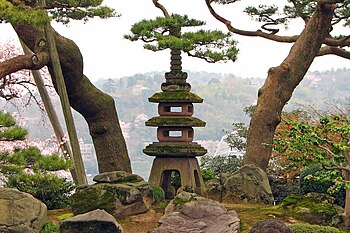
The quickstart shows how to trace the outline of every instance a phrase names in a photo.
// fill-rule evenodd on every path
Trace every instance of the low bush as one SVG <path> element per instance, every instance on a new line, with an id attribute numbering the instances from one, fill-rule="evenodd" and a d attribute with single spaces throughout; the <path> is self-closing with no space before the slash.
<path id="1" fill-rule="evenodd" d="M 294 179 L 289 182 L 282 180 L 284 181 L 277 180 L 269 176 L 269 181 L 270 185 L 273 195 L 274 199 L 276 204 L 280 204 L 286 197 L 292 194 L 299 194 L 299 179 Z"/>
<path id="2" fill-rule="evenodd" d="M 342 232 L 338 229 L 334 227 L 326 226 L 315 225 L 307 224 L 299 223 L 301 224 L 297 224 L 289 225 L 289 227 L 293 232 L 294 233 L 312 233 L 340 233 Z"/>
<path id="3" fill-rule="evenodd" d="M 40 233 L 58 233 L 60 232 L 60 228 L 59 225 L 51 222 L 46 222 L 42 227 L 40 231 Z"/>
<path id="4" fill-rule="evenodd" d="M 55 175 L 49 174 L 29 174 L 20 173 L 8 177 L 7 187 L 17 188 L 19 190 L 30 194 L 45 203 L 48 209 L 55 209 L 64 208 L 69 205 L 69 196 L 70 192 L 74 189 L 73 183 L 60 178 Z"/>
<path id="5" fill-rule="evenodd" d="M 153 186 L 152 188 L 151 186 L 151 189 L 153 197 L 153 201 L 155 204 L 159 204 L 163 202 L 164 202 L 165 198 L 165 193 L 163 189 L 161 187 L 157 186 Z"/>
<path id="6" fill-rule="evenodd" d="M 304 170 L 300 175 L 300 194 L 302 195 L 313 192 L 318 193 L 330 194 L 326 190 L 333 184 L 330 182 L 322 182 L 312 179 L 308 179 L 304 178 L 309 175 L 313 175 L 323 169 L 317 166 L 314 166 Z M 345 197 L 346 193 L 344 188 L 330 195 L 335 198 L 335 200 L 334 204 L 344 207 L 345 205 Z"/>

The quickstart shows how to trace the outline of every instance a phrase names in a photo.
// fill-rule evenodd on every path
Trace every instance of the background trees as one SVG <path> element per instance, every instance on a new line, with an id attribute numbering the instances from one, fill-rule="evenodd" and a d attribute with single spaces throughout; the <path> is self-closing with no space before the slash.
<path id="1" fill-rule="evenodd" d="M 346 35 L 332 35 L 332 30 L 334 25 L 343 23 L 346 27 L 348 24 L 348 9 L 349 2 L 344 0 L 334 1 L 292 1 L 284 7 L 283 12 L 279 12 L 279 7 L 273 6 L 261 5 L 259 8 L 255 7 L 249 7 L 244 11 L 263 24 L 261 30 L 253 31 L 241 30 L 232 26 L 231 22 L 216 13 L 211 4 L 214 2 L 225 4 L 233 3 L 236 1 L 217 1 L 205 0 L 211 14 L 218 20 L 226 25 L 229 31 L 239 35 L 261 37 L 278 42 L 294 43 L 288 55 L 285 59 L 278 67 L 274 67 L 269 70 L 267 78 L 264 85 L 259 89 L 257 108 L 251 120 L 248 134 L 247 151 L 244 160 L 245 164 L 253 163 L 266 170 L 271 153 L 271 149 L 263 145 L 266 144 L 271 144 L 275 130 L 281 119 L 281 113 L 284 106 L 290 99 L 294 90 L 303 78 L 314 58 L 319 55 L 334 54 L 345 58 L 349 58 L 349 52 L 345 49 L 349 44 L 350 41 Z M 305 23 L 304 29 L 300 35 L 292 36 L 280 36 L 276 34 L 280 31 L 270 26 L 281 24 L 287 24 L 290 20 L 297 18 L 301 18 Z"/>

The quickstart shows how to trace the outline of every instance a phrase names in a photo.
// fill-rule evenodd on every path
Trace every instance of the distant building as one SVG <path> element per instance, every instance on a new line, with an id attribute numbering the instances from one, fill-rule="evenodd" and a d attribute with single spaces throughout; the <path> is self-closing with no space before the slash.
<path id="1" fill-rule="evenodd" d="M 216 150 L 214 156 L 230 156 L 234 155 L 238 157 L 242 157 L 244 153 L 244 152 L 236 150 L 236 149 L 231 148 L 227 142 L 225 141 L 226 137 L 226 135 L 222 137 Z"/>
<path id="2" fill-rule="evenodd" d="M 79 139 L 79 144 L 81 152 L 82 157 L 85 159 L 93 159 L 95 157 L 95 153 L 94 146 L 93 144 L 85 143 L 83 139 Z"/>

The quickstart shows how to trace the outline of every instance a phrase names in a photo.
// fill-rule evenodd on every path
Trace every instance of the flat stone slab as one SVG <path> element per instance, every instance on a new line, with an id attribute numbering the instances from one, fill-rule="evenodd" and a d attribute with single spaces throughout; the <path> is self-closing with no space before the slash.
<path id="1" fill-rule="evenodd" d="M 176 103 L 180 102 L 193 103 L 202 103 L 203 101 L 203 99 L 198 96 L 198 95 L 191 92 L 158 92 L 160 93 L 156 93 L 151 97 L 148 100 L 151 102 L 159 103 L 164 102 L 171 102 Z"/>
<path id="2" fill-rule="evenodd" d="M 207 153 L 207 150 L 197 143 L 193 142 L 187 142 L 189 143 L 181 142 L 154 142 L 148 146 L 142 151 L 146 154 L 151 156 L 162 157 L 192 157 L 201 156 Z"/>
<path id="3" fill-rule="evenodd" d="M 182 116 L 181 117 L 177 116 L 176 117 L 172 116 L 157 116 L 159 117 L 154 117 L 145 122 L 146 126 L 150 126 L 157 127 L 161 126 L 166 127 L 170 126 L 177 127 L 205 127 L 206 123 L 198 118 L 194 117 L 190 117 Z"/>
<path id="4" fill-rule="evenodd" d="M 131 174 L 124 171 L 115 171 L 111 172 L 108 172 L 102 173 L 94 177 L 93 180 L 94 181 L 98 183 L 112 183 L 131 182 L 136 182 L 143 181 L 143 178 L 138 175 L 134 174 Z"/>
<path id="5" fill-rule="evenodd" d="M 105 210 L 98 209 L 84 214 L 78 215 L 74 217 L 64 220 L 60 225 L 60 233 L 123 233 L 123 229 L 112 215 L 108 214 Z"/>

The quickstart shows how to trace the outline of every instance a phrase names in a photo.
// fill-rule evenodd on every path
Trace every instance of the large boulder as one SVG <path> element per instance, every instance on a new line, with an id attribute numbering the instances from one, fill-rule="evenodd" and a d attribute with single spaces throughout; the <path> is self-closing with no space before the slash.
<path id="1" fill-rule="evenodd" d="M 222 174 L 221 180 L 213 180 L 208 182 L 206 186 L 208 194 L 208 196 L 212 199 L 229 203 L 258 203 L 273 204 L 274 201 L 272 191 L 269 182 L 267 174 L 263 170 L 256 166 L 251 164 L 244 166 L 234 173 L 230 175 L 226 174 Z"/>
<path id="2" fill-rule="evenodd" d="M 115 219 L 114 217 L 103 210 L 95 210 L 93 211 L 64 220 L 60 225 L 60 233 L 82 233 L 80 232 L 87 233 L 124 233 L 122 228 Z"/>
<path id="3" fill-rule="evenodd" d="M 16 189 L 8 188 L 0 188 L 0 232 L 6 233 L 6 232 L 29 233 L 35 233 L 39 232 L 42 226 L 47 220 L 47 208 L 45 204 L 35 198 L 31 195 L 20 191 Z"/>
<path id="4" fill-rule="evenodd" d="M 75 193 L 71 197 L 71 205 L 73 212 L 75 215 L 89 212 L 96 209 L 103 209 L 114 216 L 116 218 L 121 218 L 137 214 L 143 213 L 149 210 L 151 199 L 151 191 L 148 183 L 143 180 L 140 176 L 120 171 L 109 172 L 98 175 L 94 178 L 95 184 L 78 187 Z"/>
<path id="5" fill-rule="evenodd" d="M 152 231 L 152 233 L 186 233 L 190 232 L 197 233 L 239 233 L 240 221 L 236 212 L 234 211 L 227 211 L 226 208 L 216 201 L 204 198 L 192 193 L 182 192 L 176 196 L 165 209 L 165 214 L 159 219 L 160 226 Z"/>
<path id="6" fill-rule="evenodd" d="M 249 233 L 293 233 L 293 231 L 286 225 L 282 222 L 277 220 L 262 220 L 253 225 L 254 226 L 250 229 Z"/>

